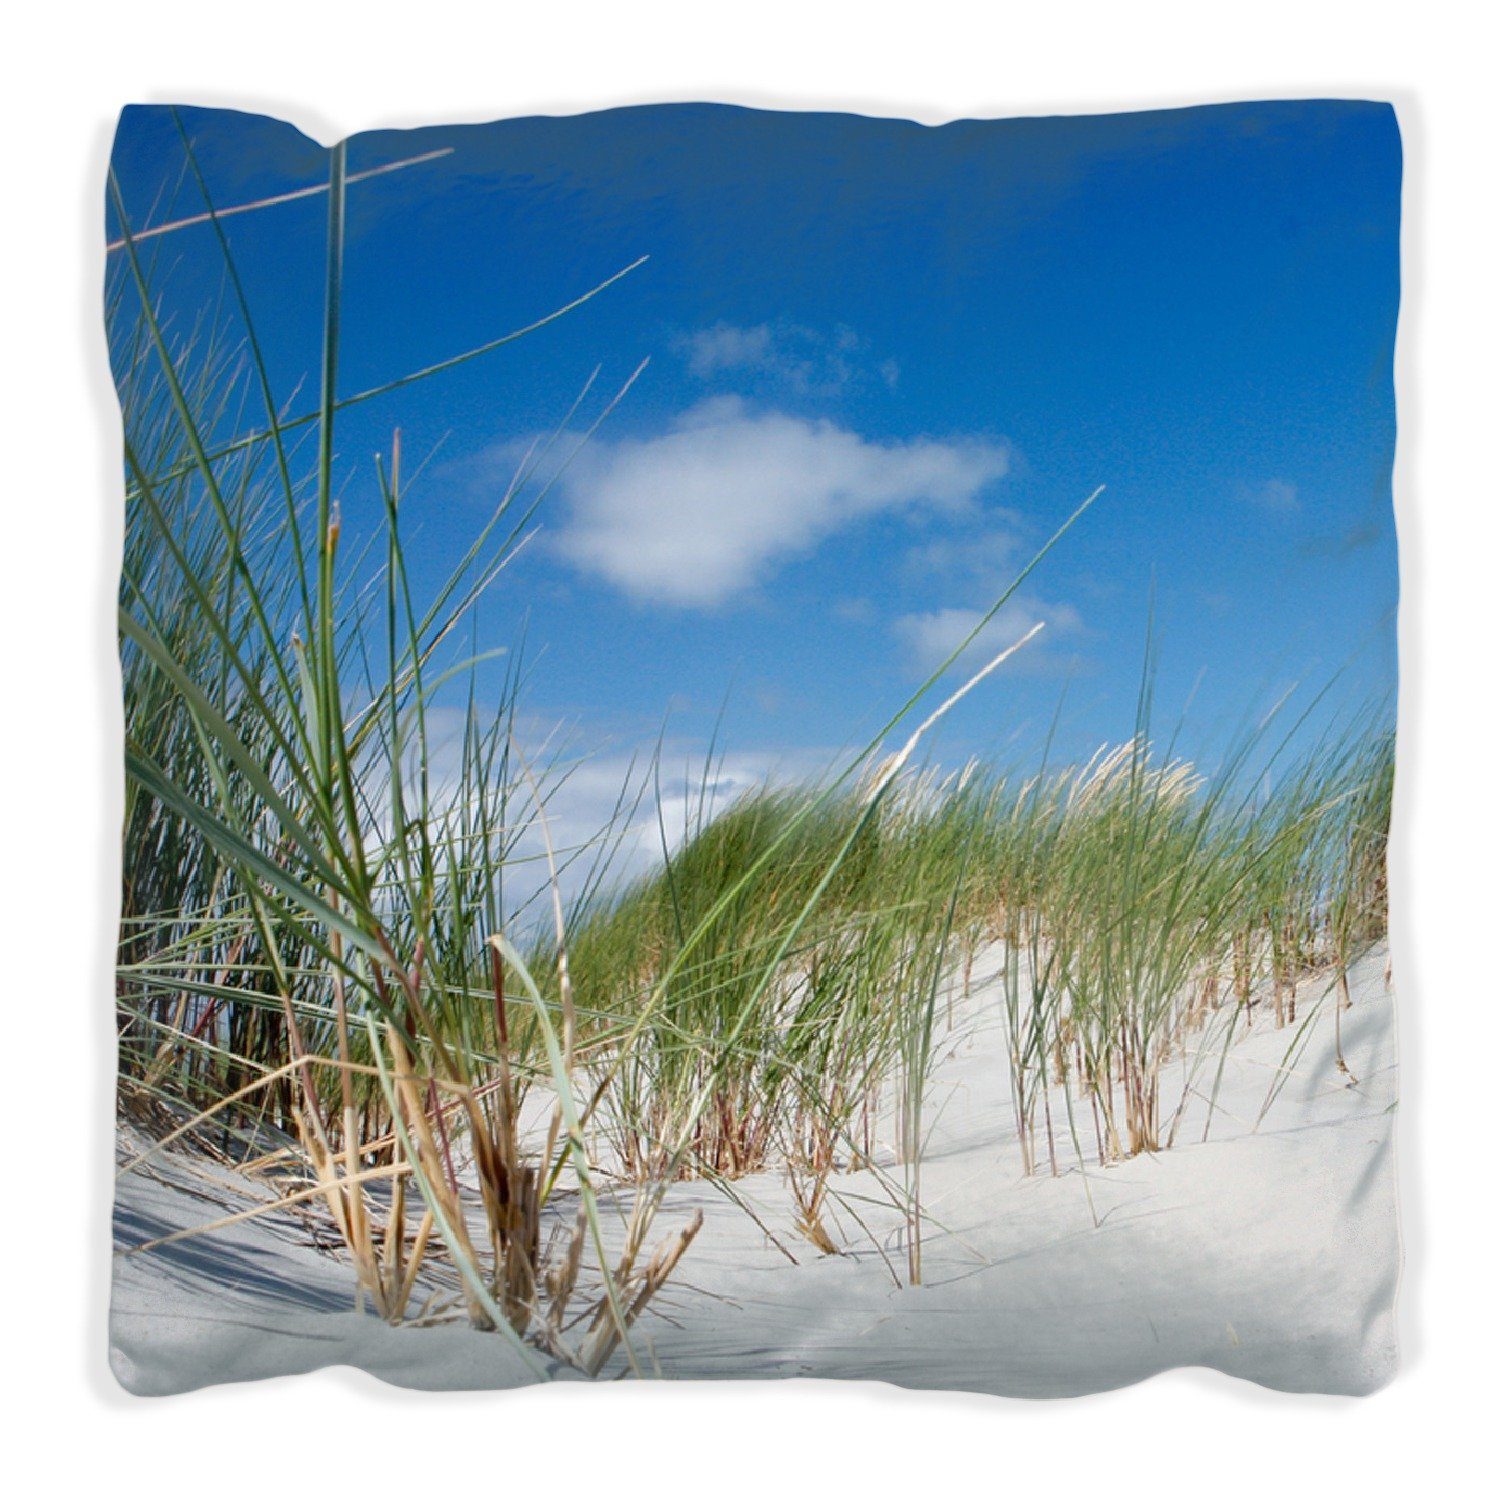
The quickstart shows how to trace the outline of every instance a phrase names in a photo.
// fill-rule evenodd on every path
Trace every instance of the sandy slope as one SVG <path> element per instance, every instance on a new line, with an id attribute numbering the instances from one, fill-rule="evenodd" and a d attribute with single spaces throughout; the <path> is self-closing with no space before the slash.
<path id="1" fill-rule="evenodd" d="M 643 1362 L 669 1377 L 826 1376 L 1035 1396 L 1081 1393 L 1125 1384 L 1177 1364 L 1203 1364 L 1284 1389 L 1366 1393 L 1390 1377 L 1395 1361 L 1393 1307 L 1398 1254 L 1392 1154 L 1396 1097 L 1393 1010 L 1381 949 L 1359 964 L 1343 1043 L 1357 1086 L 1333 1067 L 1332 1000 L 1322 1006 L 1291 1079 L 1257 1130 L 1254 1123 L 1291 1038 L 1261 1023 L 1231 1050 L 1208 1143 L 1200 1103 L 1186 1112 L 1175 1149 L 1083 1175 L 1069 1144 L 1061 1149 L 1062 1175 L 1021 1178 L 993 992 L 978 974 L 973 998 L 934 1075 L 927 1113 L 934 1123 L 922 1181 L 928 1224 L 923 1287 L 897 1287 L 887 1263 L 904 1268 L 901 1220 L 868 1173 L 838 1179 L 847 1206 L 833 1208 L 848 1253 L 823 1257 L 794 1235 L 788 1189 L 773 1173 L 737 1185 L 799 1263 L 793 1265 L 746 1214 L 709 1188 L 687 1183 L 672 1192 L 662 1232 L 701 1205 L 707 1223 L 637 1340 Z M 336 1257 L 308 1246 L 306 1226 L 278 1215 L 137 1256 L 117 1256 L 111 1327 L 115 1371 L 130 1390 L 156 1394 L 349 1362 L 403 1386 L 450 1388 L 510 1386 L 528 1378 L 500 1339 L 456 1325 L 395 1329 L 351 1310 L 352 1277 Z M 245 1206 L 243 1191 L 211 1168 L 173 1158 L 120 1182 L 116 1236 L 123 1246 Z"/>

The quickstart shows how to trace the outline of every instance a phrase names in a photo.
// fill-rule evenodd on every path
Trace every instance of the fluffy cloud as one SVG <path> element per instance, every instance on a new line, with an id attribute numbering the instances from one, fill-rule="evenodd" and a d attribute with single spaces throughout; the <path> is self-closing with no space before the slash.
<path id="1" fill-rule="evenodd" d="M 806 554 L 834 532 L 881 513 L 924 510 L 961 511 L 1008 469 L 1005 446 L 985 440 L 876 442 L 827 420 L 808 420 L 777 411 L 755 411 L 736 398 L 717 398 L 693 407 L 660 436 L 590 444 L 562 478 L 567 517 L 554 545 L 574 566 L 608 580 L 639 600 L 699 607 L 715 605 L 755 587 L 780 561 Z"/>

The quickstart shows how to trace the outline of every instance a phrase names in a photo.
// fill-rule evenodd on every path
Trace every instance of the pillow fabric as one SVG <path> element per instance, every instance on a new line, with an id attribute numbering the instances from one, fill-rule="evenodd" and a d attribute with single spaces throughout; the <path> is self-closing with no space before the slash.
<path id="1" fill-rule="evenodd" d="M 1400 135 L 1385 104 L 1281 101 L 1114 115 L 944 124 L 687 104 L 360 135 L 327 148 L 280 121 L 221 110 L 133 106 L 121 118 L 107 185 L 106 332 L 123 415 L 125 534 L 119 603 L 125 762 L 112 1368 L 129 1391 L 157 1394 L 344 1363 L 405 1387 L 494 1388 L 552 1379 L 819 1376 L 1024 1396 L 1085 1394 L 1194 1364 L 1290 1391 L 1369 1393 L 1392 1375 L 1398 1244 L 1392 1161 L 1397 1093 L 1385 867 L 1394 771 L 1393 353 L 1398 299 Z"/>

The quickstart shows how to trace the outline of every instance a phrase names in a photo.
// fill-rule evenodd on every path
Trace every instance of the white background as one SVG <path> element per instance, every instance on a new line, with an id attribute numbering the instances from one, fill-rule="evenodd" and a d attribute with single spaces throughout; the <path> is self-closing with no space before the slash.
<path id="1" fill-rule="evenodd" d="M 1449 1493 L 1492 1481 L 1496 1326 L 1496 683 L 1497 187 L 1496 35 L 1478 32 L 1486 6 L 1452 3 L 1028 3 L 591 3 L 525 8 L 426 0 L 335 5 L 118 0 L 11 12 L 4 27 L 0 507 L 3 725 L 0 1085 L 5 1124 L 1 1302 L 9 1468 L 24 1494 L 84 1483 L 116 1496 L 378 1487 L 473 1485 L 501 1495 L 552 1487 L 599 1495 L 873 1495 L 930 1490 L 1267 1495 Z M 1372 96 L 1397 103 L 1406 145 L 1405 289 L 1399 351 L 1400 447 L 1396 489 L 1403 572 L 1400 775 L 1394 861 L 1395 943 L 1404 1066 L 1401 1158 L 1407 1262 L 1401 1305 L 1403 1369 L 1391 1387 L 1366 1401 L 1281 1397 L 1201 1371 L 1181 1371 L 1106 1397 L 1042 1405 L 850 1385 L 774 1384 L 539 1390 L 500 1396 L 434 1397 L 395 1392 L 348 1370 L 149 1403 L 119 1393 L 105 1367 L 110 1110 L 110 976 L 121 769 L 111 609 L 119 536 L 118 436 L 99 329 L 103 178 L 114 117 L 122 103 L 173 101 L 275 112 L 326 142 L 361 129 L 693 98 L 918 117 L 1096 111 L 1270 96 Z"/>

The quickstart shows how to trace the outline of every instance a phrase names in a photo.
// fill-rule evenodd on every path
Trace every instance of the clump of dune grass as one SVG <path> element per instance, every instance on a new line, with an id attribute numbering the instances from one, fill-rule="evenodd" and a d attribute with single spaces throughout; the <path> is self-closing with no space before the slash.
<path id="1" fill-rule="evenodd" d="M 125 420 L 128 522 L 120 608 L 129 780 L 120 980 L 123 1100 L 147 1110 L 209 1102 L 188 1123 L 234 1120 L 248 1137 L 270 1123 L 311 1178 L 348 1250 L 360 1290 L 386 1318 L 402 1319 L 420 1263 L 441 1241 L 471 1323 L 501 1332 L 534 1370 L 534 1345 L 592 1372 L 629 1347 L 629 1329 L 695 1233 L 694 1224 L 644 1258 L 650 1213 L 639 1215 L 622 1257 L 606 1249 L 595 1178 L 583 1143 L 573 1020 L 566 1000 L 549 1007 L 506 932 L 501 879 L 514 839 L 508 805 L 523 790 L 510 762 L 509 702 L 485 714 L 471 696 L 458 775 L 438 786 L 431 771 L 427 721 L 437 681 L 455 670 L 437 654 L 514 551 L 525 520 L 520 475 L 446 582 L 419 605 L 406 569 L 398 440 L 377 475 L 385 526 L 373 569 L 346 571 L 334 469 L 344 238 L 345 151 L 330 153 L 325 318 L 310 481 L 298 482 L 288 420 L 275 402 L 226 237 L 210 216 L 248 347 L 245 379 L 227 378 L 223 349 L 171 342 L 118 186 L 110 180 L 125 265 L 111 305 L 125 325 L 114 341 Z M 566 1168 L 576 1217 L 551 1258 L 542 1233 Z M 542 1081 L 554 1100 L 542 1144 L 522 1138 L 523 1096 Z M 264 427 L 251 438 L 224 438 L 241 390 L 261 396 Z M 564 1342 L 565 1320 L 581 1296 L 585 1252 L 593 1259 L 580 1342 Z M 461 1135 L 477 1178 L 478 1216 L 455 1165 Z M 404 1208 L 409 1183 L 424 1206 L 413 1231 Z"/>
<path id="2" fill-rule="evenodd" d="M 1030 1174 L 1044 1157 L 1056 1175 L 1061 1137 L 1082 1157 L 1081 1139 L 1090 1136 L 1099 1164 L 1171 1146 L 1190 1104 L 1204 1103 L 1210 1127 L 1227 1048 L 1262 1006 L 1274 1027 L 1297 1029 L 1300 991 L 1332 974 L 1345 995 L 1351 958 L 1384 932 L 1384 856 L 1392 766 L 1390 734 L 1356 723 L 1318 742 L 1270 779 L 1283 750 L 1273 747 L 1259 775 L 1251 768 L 1251 744 L 1236 748 L 1212 776 L 1155 749 L 1144 734 L 1098 753 L 1082 767 L 1029 777 L 1012 789 L 1002 780 L 989 783 L 978 815 L 976 930 L 1001 953 L 998 977 L 1022 1170 Z"/>

